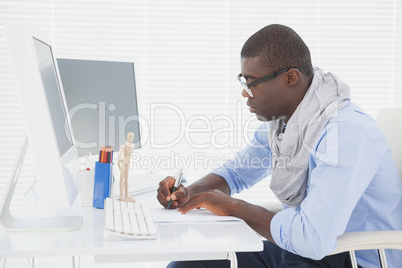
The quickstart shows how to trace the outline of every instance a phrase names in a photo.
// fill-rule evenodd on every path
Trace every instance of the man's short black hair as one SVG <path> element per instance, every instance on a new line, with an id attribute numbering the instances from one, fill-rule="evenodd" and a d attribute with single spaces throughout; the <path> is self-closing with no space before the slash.
<path id="1" fill-rule="evenodd" d="M 241 51 L 241 58 L 259 57 L 261 64 L 273 71 L 289 67 L 299 67 L 304 75 L 309 76 L 313 75 L 313 68 L 312 66 L 310 52 L 307 46 L 298 34 L 293 30 L 287 26 L 276 24 L 272 24 L 263 28 L 251 36 L 244 45 Z"/>

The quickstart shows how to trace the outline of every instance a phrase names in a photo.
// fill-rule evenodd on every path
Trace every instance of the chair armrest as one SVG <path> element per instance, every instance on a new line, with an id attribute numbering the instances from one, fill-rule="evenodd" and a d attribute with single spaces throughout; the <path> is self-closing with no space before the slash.
<path id="1" fill-rule="evenodd" d="M 345 233 L 337 239 L 338 244 L 336 249 L 328 255 L 337 254 L 343 252 L 358 250 L 381 249 L 395 249 L 402 250 L 402 231 L 368 231 L 366 232 L 353 232 Z"/>

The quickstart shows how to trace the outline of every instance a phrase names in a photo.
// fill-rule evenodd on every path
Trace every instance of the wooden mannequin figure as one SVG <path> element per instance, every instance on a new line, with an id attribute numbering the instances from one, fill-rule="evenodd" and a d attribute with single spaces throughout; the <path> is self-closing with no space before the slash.
<path id="1" fill-rule="evenodd" d="M 131 196 L 128 195 L 128 175 L 130 167 L 130 165 L 131 155 L 133 151 L 134 145 L 132 142 L 134 138 L 134 133 L 130 131 L 127 135 L 127 141 L 125 144 L 121 145 L 119 149 L 118 164 L 120 171 L 120 195 L 119 200 L 133 202 L 135 202 L 135 199 Z"/>

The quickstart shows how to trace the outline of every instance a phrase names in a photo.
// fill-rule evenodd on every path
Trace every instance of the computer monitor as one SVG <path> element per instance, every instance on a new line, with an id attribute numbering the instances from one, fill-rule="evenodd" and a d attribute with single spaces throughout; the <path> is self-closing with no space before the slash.
<path id="1" fill-rule="evenodd" d="M 41 197 L 47 209 L 51 211 L 70 207 L 78 192 L 73 179 L 73 175 L 68 166 L 78 158 L 78 153 L 72 141 L 70 124 L 65 107 L 65 102 L 57 68 L 50 43 L 44 38 L 34 34 L 31 28 L 28 24 L 7 25 L 5 29 L 12 64 L 14 68 L 16 80 L 26 124 L 28 141 L 35 161 L 36 175 L 41 191 Z M 25 143 L 16 162 L 10 182 L 3 199 L 2 205 L 1 222 L 4 229 L 11 230 L 26 231 L 38 229 L 43 230 L 73 230 L 80 227 L 83 218 L 77 216 L 54 218 L 18 219 L 7 214 L 7 207 L 8 199 L 14 190 L 15 183 L 18 178 L 18 171 L 22 163 L 26 147 Z"/>
<path id="2" fill-rule="evenodd" d="M 134 62 L 112 59 L 98 58 L 94 59 L 77 56 L 62 55 L 62 58 L 57 58 L 57 62 L 63 87 L 72 128 L 74 134 L 72 138 L 80 156 L 84 156 L 90 154 L 97 155 L 99 152 L 99 147 L 105 145 L 110 145 L 118 149 L 118 147 L 126 142 L 126 137 L 128 132 L 133 132 L 135 148 L 140 148 L 140 135 L 137 100 L 134 66 Z"/>

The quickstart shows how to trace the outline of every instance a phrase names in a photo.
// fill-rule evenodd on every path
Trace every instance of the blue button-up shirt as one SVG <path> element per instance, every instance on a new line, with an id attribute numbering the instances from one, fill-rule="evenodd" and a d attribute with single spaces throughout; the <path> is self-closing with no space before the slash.
<path id="1" fill-rule="evenodd" d="M 373 119 L 362 111 L 357 105 L 350 103 L 336 115 L 332 117 L 321 132 L 309 157 L 309 166 L 307 192 L 307 196 L 297 208 L 285 207 L 274 216 L 270 226 L 272 235 L 277 245 L 289 251 L 302 256 L 317 259 L 321 259 L 337 247 L 337 238 L 345 232 L 387 230 L 402 230 L 402 184 L 391 154 L 391 150 L 378 126 Z M 232 194 L 237 193 L 253 185 L 271 173 L 271 152 L 268 140 L 269 122 L 264 122 L 255 133 L 254 138 L 248 146 L 236 154 L 235 158 L 212 172 L 221 176 L 227 181 Z M 379 267 L 377 251 L 357 251 L 356 255 L 359 265 L 366 267 Z M 386 250 L 389 267 L 400 267 L 402 263 L 402 251 L 392 250 Z"/>

